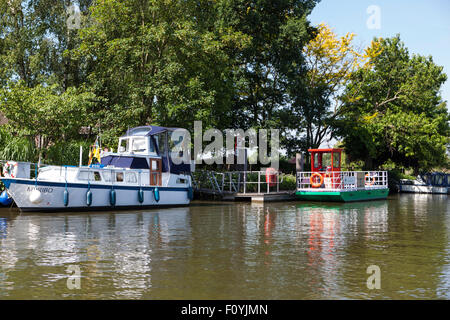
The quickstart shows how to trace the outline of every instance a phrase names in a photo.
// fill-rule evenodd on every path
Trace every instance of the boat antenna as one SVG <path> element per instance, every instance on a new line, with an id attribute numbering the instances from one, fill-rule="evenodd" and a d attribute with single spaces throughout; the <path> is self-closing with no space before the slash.
<path id="1" fill-rule="evenodd" d="M 99 121 L 99 146 L 100 150 L 102 150 L 102 146 L 101 131 L 101 124 Z"/>

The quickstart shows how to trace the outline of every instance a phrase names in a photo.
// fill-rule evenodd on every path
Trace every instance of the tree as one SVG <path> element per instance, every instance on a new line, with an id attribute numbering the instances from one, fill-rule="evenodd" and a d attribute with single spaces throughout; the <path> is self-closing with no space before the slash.
<path id="1" fill-rule="evenodd" d="M 364 68 L 353 74 L 343 97 L 344 104 L 342 114 L 335 123 L 337 135 L 343 138 L 343 143 L 349 156 L 354 160 L 364 160 L 367 168 L 375 168 L 380 166 L 390 159 L 397 165 L 414 169 L 416 174 L 420 169 L 425 170 L 446 163 L 446 146 L 449 142 L 450 130 L 449 124 L 450 116 L 439 92 L 442 85 L 447 78 L 443 71 L 443 67 L 436 65 L 431 58 L 418 55 L 410 55 L 407 49 L 401 41 L 399 35 L 393 38 L 376 40 L 382 50 L 381 54 L 371 59 L 372 68 Z"/>
<path id="2" fill-rule="evenodd" d="M 380 54 L 379 43 L 374 41 L 363 51 L 356 48 L 353 42 L 355 33 L 349 33 L 339 38 L 328 25 L 320 24 L 317 29 L 317 35 L 304 47 L 306 74 L 305 78 L 298 77 L 291 82 L 289 88 L 290 93 L 294 98 L 290 112 L 286 117 L 286 121 L 292 130 L 287 137 L 287 146 L 290 153 L 298 151 L 306 152 L 308 148 L 318 148 L 321 144 L 332 132 L 331 122 L 339 116 L 342 109 L 343 102 L 341 98 L 342 93 L 349 82 L 353 73 L 361 69 L 371 68 L 370 60 Z"/>
<path id="3" fill-rule="evenodd" d="M 67 141 L 78 138 L 81 127 L 89 123 L 89 119 L 87 111 L 95 97 L 90 93 L 71 87 L 64 92 L 60 92 L 56 84 L 49 87 L 38 85 L 33 88 L 29 88 L 23 81 L 16 83 L 12 83 L 7 87 L 0 90 L 0 111 L 8 118 L 8 123 L 5 125 L 10 133 L 20 137 L 30 137 L 32 142 L 37 141 L 39 155 L 56 141 Z"/>
<path id="4" fill-rule="evenodd" d="M 111 141 L 129 127 L 147 124 L 159 124 L 167 126 L 186 126 L 196 120 L 202 120 L 211 125 L 223 125 L 226 119 L 224 115 L 229 108 L 232 84 L 229 78 L 230 59 L 224 50 L 225 46 L 236 47 L 244 45 L 245 39 L 230 28 L 215 29 L 214 25 L 217 15 L 214 1 L 195 1 L 105 0 L 96 2 L 91 8 L 90 23 L 80 31 L 81 45 L 74 52 L 78 58 L 86 60 L 91 69 L 88 78 L 87 84 L 97 96 L 104 98 L 104 102 L 97 105 L 95 110 L 106 132 L 105 139 Z"/>
<path id="5" fill-rule="evenodd" d="M 314 28 L 310 26 L 307 17 L 318 1 L 312 0 L 262 0 L 258 1 L 238 0 L 224 0 L 219 2 L 220 20 L 216 23 L 220 29 L 230 27 L 249 37 L 251 43 L 240 50 L 232 48 L 228 51 L 234 62 L 233 75 L 232 80 L 235 88 L 232 103 L 232 109 L 230 115 L 234 127 L 243 129 L 254 128 L 284 128 L 282 116 L 287 114 L 293 97 L 289 96 L 287 89 L 290 82 L 295 78 L 301 78 L 305 77 L 303 47 L 312 37 Z"/>
<path id="6" fill-rule="evenodd" d="M 83 73 L 78 61 L 67 55 L 67 51 L 77 46 L 78 41 L 77 30 L 69 30 L 67 26 L 67 13 L 72 1 L 36 0 L 32 1 L 26 0 L 0 0 L 0 84 L 4 86 L 12 80 L 21 80 L 29 87 L 33 87 L 38 84 L 57 85 L 64 90 L 71 86 L 79 86 L 83 81 Z M 92 0 L 77 0 L 82 13 L 86 11 Z"/>

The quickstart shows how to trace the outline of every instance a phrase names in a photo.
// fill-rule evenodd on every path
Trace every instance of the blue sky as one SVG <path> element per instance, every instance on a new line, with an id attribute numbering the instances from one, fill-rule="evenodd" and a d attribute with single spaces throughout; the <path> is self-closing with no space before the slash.
<path id="1" fill-rule="evenodd" d="M 450 0 L 444 0 L 368 0 L 322 0 L 315 8 L 309 18 L 314 25 L 325 22 L 339 35 L 343 35 L 349 32 L 353 32 L 357 35 L 354 43 L 366 47 L 374 37 L 391 37 L 399 34 L 411 54 L 414 53 L 426 56 L 432 55 L 434 63 L 444 67 L 444 72 L 450 77 Z M 369 20 L 373 13 L 367 13 L 367 9 L 371 6 L 378 6 L 380 14 L 380 29 L 369 28 L 367 23 L 375 20 Z M 450 79 L 442 87 L 442 96 L 444 100 L 450 101 Z"/>

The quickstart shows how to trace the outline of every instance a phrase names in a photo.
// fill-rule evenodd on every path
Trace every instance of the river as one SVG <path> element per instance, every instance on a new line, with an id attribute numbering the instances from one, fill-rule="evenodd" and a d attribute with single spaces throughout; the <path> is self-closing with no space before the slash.
<path id="1" fill-rule="evenodd" d="M 293 202 L 260 204 L 227 202 L 193 202 L 190 207 L 133 211 L 122 211 L 79 213 L 21 213 L 15 209 L 0 209 L 0 299 L 450 299 L 450 202 L 447 195 L 400 194 L 382 201 L 336 204 Z M 379 267 L 379 289 L 368 287 L 369 266 Z"/>

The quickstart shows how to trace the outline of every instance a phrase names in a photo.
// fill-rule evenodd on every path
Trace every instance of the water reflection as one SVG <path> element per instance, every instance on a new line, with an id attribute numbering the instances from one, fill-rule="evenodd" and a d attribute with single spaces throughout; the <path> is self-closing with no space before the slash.
<path id="1" fill-rule="evenodd" d="M 448 200 L 446 196 L 416 195 L 401 195 L 386 201 L 380 201 L 340 204 L 284 203 L 261 204 L 239 203 L 194 203 L 191 207 L 127 212 L 48 214 L 19 214 L 9 211 L 0 211 L 0 296 L 4 298 L 165 299 L 273 299 L 342 298 L 449 298 L 450 254 L 449 232 L 450 226 Z M 367 267 L 373 264 L 380 266 L 382 273 L 382 290 L 373 291 L 366 289 Z M 82 272 L 82 290 L 67 290 L 67 266 L 79 265 Z"/>

